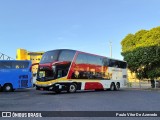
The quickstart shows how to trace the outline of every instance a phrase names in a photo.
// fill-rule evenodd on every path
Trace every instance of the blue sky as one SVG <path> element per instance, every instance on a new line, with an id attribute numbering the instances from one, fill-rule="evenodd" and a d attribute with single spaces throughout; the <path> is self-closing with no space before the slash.
<path id="1" fill-rule="evenodd" d="M 109 41 L 112 41 L 113 58 L 122 59 L 121 52 L 121 45 L 120 43 L 125 36 L 129 33 L 134 33 L 142 29 L 150 29 L 154 27 L 160 26 L 160 0 L 0 0 L 0 52 L 8 55 L 14 58 L 16 57 L 16 48 L 22 48 L 26 49 L 30 51 L 46 51 L 56 49 L 64 48 L 80 50 L 86 52 L 97 54 L 105 56 L 110 56 L 109 51 Z"/>

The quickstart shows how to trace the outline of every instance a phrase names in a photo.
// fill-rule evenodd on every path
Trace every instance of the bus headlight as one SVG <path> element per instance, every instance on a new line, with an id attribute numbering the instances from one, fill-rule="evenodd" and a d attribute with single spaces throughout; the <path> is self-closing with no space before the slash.
<path id="1" fill-rule="evenodd" d="M 54 84 L 52 83 L 47 84 L 50 86 Z"/>

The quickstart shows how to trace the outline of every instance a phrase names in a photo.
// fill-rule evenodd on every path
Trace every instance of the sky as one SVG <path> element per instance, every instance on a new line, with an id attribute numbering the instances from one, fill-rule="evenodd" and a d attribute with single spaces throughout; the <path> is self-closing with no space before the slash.
<path id="1" fill-rule="evenodd" d="M 40 51 L 45 51 L 64 48 L 65 49 L 71 49 L 78 50 L 86 52 L 110 57 L 109 42 L 112 42 L 112 57 L 118 59 L 123 60 L 123 57 L 121 55 L 121 42 L 127 34 L 131 33 L 133 34 L 138 31 L 142 29 L 148 30 L 154 27 L 160 26 L 160 0 L 0 0 L 0 53 L 3 53 L 11 57 L 16 59 L 16 51 L 19 47 L 33 52 Z"/>

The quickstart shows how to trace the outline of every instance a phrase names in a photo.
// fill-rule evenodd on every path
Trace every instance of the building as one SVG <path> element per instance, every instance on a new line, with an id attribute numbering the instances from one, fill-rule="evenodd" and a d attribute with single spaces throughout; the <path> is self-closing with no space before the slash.
<path id="1" fill-rule="evenodd" d="M 37 63 L 39 63 L 42 56 L 44 52 L 31 52 L 24 49 L 17 49 L 16 58 L 16 60 L 31 60 L 32 62 L 32 64 Z M 32 68 L 32 72 L 35 73 L 37 72 L 38 66 L 39 65 L 34 65 Z"/>

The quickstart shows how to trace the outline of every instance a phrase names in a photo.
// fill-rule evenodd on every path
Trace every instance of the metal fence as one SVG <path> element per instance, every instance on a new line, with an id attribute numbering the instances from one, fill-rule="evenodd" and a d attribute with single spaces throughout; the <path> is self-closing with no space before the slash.
<path id="1" fill-rule="evenodd" d="M 12 58 L 2 53 L 0 53 L 0 60 L 14 60 L 14 58 Z"/>
<path id="2" fill-rule="evenodd" d="M 160 88 L 160 80 L 152 80 L 154 81 L 146 80 L 139 80 L 135 82 L 128 82 L 127 85 L 128 88 Z"/>
<path id="3" fill-rule="evenodd" d="M 147 80 L 142 81 L 144 80 L 140 80 L 137 82 L 138 81 L 134 82 L 128 82 L 127 87 L 130 88 L 151 88 L 152 86 L 151 85 L 151 81 Z"/>

